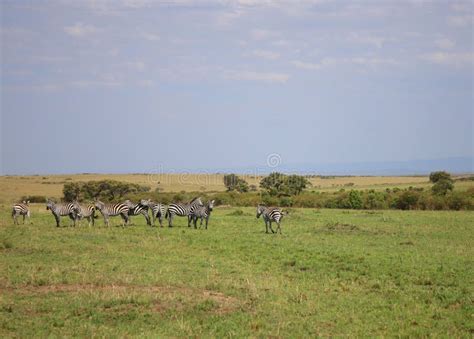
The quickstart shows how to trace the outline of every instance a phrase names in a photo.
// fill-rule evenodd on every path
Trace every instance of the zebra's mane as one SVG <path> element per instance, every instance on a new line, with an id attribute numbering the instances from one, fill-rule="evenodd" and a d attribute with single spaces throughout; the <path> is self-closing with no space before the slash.
<path id="1" fill-rule="evenodd" d="M 200 200 L 200 197 L 197 197 L 193 198 L 190 202 L 190 204 L 194 203 L 195 201 Z"/>

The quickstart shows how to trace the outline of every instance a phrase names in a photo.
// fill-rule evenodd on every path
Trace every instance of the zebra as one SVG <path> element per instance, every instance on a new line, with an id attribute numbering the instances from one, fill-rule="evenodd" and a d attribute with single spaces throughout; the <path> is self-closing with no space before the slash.
<path id="1" fill-rule="evenodd" d="M 274 233 L 275 233 L 271 225 L 274 220 L 276 222 L 278 226 L 277 231 L 277 233 L 279 229 L 281 235 L 281 233 L 280 222 L 283 217 L 284 213 L 283 212 L 280 208 L 274 207 L 266 207 L 265 205 L 259 204 L 257 207 L 257 212 L 256 217 L 258 218 L 262 215 L 265 222 L 266 229 L 266 233 L 270 233 L 268 231 L 268 226 L 273 234 Z"/>
<path id="2" fill-rule="evenodd" d="M 128 216 L 133 216 L 142 214 L 145 218 L 147 223 L 147 225 L 151 225 L 150 218 L 148 213 L 149 205 L 150 200 L 146 200 L 142 199 L 139 204 L 135 204 L 129 200 L 127 200 L 123 203 L 129 207 Z"/>
<path id="3" fill-rule="evenodd" d="M 163 227 L 162 223 L 162 219 L 165 214 L 165 205 L 164 205 L 160 203 L 156 203 L 152 201 L 149 201 L 149 206 L 152 212 L 152 216 L 153 222 L 152 221 L 153 227 L 155 224 L 155 220 L 158 219 L 160 224 L 160 227 Z"/>
<path id="4" fill-rule="evenodd" d="M 199 206 L 194 209 L 194 210 L 191 214 L 194 224 L 194 228 L 198 228 L 196 227 L 197 221 L 197 219 L 200 218 L 200 227 L 202 227 L 203 219 L 205 219 L 205 229 L 207 229 L 209 219 L 214 206 L 215 200 L 212 200 L 208 202 L 206 206 Z"/>
<path id="5" fill-rule="evenodd" d="M 56 221 L 56 226 L 60 228 L 60 216 L 69 216 L 72 221 L 73 219 L 73 226 L 76 226 L 76 221 L 79 216 L 80 210 L 75 203 L 56 203 L 53 201 L 48 199 L 47 202 L 46 209 L 51 211 Z"/>
<path id="6" fill-rule="evenodd" d="M 120 215 L 123 220 L 122 226 L 124 227 L 128 223 L 129 219 L 128 215 L 129 211 L 129 207 L 125 204 L 121 203 L 110 204 L 106 204 L 98 200 L 96 200 L 94 204 L 95 208 L 99 210 L 103 216 L 105 225 L 109 228 L 109 217 L 114 216 Z"/>
<path id="7" fill-rule="evenodd" d="M 19 224 L 18 220 L 17 219 L 18 216 L 23 216 L 23 224 L 25 224 L 25 217 L 27 217 L 29 221 L 30 220 L 30 216 L 29 201 L 23 201 L 22 203 L 18 203 L 13 205 L 12 210 L 12 216 L 14 220 L 14 224 Z"/>
<path id="8" fill-rule="evenodd" d="M 94 226 L 95 222 L 95 218 L 98 218 L 95 214 L 96 209 L 94 205 L 95 204 L 83 205 L 80 204 L 76 201 L 74 202 L 79 210 L 79 212 L 78 216 L 79 220 L 86 218 L 88 221 L 88 225 L 90 226 Z"/>
<path id="9" fill-rule="evenodd" d="M 172 220 L 174 215 L 183 216 L 188 216 L 188 227 L 192 226 L 191 225 L 191 215 L 194 210 L 199 206 L 203 206 L 202 202 L 200 197 L 196 197 L 188 203 L 173 203 L 168 206 L 166 213 L 165 218 L 169 218 L 169 227 L 172 227 Z"/>

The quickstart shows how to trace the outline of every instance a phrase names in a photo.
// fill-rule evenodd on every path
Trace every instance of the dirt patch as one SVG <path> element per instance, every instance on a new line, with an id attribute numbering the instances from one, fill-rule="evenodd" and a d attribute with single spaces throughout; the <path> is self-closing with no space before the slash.
<path id="1" fill-rule="evenodd" d="M 331 223 L 326 224 L 326 228 L 328 231 L 339 232 L 356 232 L 360 230 L 358 226 L 351 224 L 335 222 Z"/>
<path id="2" fill-rule="evenodd" d="M 119 284 L 106 285 L 86 284 L 54 284 L 37 286 L 31 285 L 26 285 L 11 287 L 0 286 L 0 293 L 9 292 L 17 294 L 29 295 L 55 293 L 112 293 L 127 296 L 133 293 L 140 295 L 146 294 L 154 296 L 153 305 L 152 309 L 156 312 L 162 313 L 171 310 L 178 310 L 194 306 L 201 303 L 209 302 L 212 308 L 208 310 L 210 313 L 222 315 L 237 311 L 243 303 L 238 299 L 220 292 L 210 290 L 184 287 L 174 286 L 159 286 L 155 285 L 151 286 Z"/>

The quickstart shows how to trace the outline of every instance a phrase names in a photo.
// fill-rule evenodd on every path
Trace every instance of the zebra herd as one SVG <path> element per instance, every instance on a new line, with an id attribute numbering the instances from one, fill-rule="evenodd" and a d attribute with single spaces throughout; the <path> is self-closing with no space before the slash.
<path id="1" fill-rule="evenodd" d="M 60 218 L 66 216 L 72 220 L 73 226 L 76 226 L 76 222 L 84 219 L 88 219 L 88 224 L 94 226 L 94 220 L 98 217 L 95 212 L 98 211 L 103 215 L 105 225 L 109 228 L 109 217 L 121 216 L 123 227 L 129 224 L 131 216 L 143 215 L 148 225 L 154 226 L 157 218 L 161 227 L 163 227 L 163 215 L 168 221 L 168 226 L 173 228 L 173 218 L 176 216 L 187 217 L 189 228 L 192 222 L 195 229 L 197 226 L 197 221 L 200 220 L 200 228 L 205 221 L 205 229 L 207 229 L 210 216 L 215 204 L 215 200 L 211 200 L 204 204 L 199 196 L 187 203 L 172 203 L 167 207 L 160 203 L 154 202 L 149 199 L 143 199 L 138 203 L 134 203 L 128 200 L 122 203 L 112 203 L 108 204 L 101 201 L 97 200 L 92 204 L 84 205 L 76 201 L 63 203 L 57 203 L 51 200 L 47 199 L 46 209 L 51 211 L 55 219 L 57 228 L 60 226 Z M 277 223 L 277 228 L 276 232 L 281 232 L 280 223 L 285 213 L 279 207 L 270 207 L 260 204 L 257 207 L 257 218 L 262 217 L 265 223 L 266 233 L 275 233 L 272 227 L 272 222 Z M 21 203 L 14 204 L 12 210 L 12 216 L 14 220 L 14 224 L 19 224 L 17 218 L 23 215 L 23 223 L 25 223 L 25 217 L 29 219 L 31 215 L 29 207 L 29 201 L 24 201 Z M 148 212 L 151 211 L 151 219 Z"/>

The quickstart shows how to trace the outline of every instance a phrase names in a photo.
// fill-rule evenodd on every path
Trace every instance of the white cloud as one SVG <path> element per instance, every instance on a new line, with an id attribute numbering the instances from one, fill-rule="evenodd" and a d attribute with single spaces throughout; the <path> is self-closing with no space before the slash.
<path id="1" fill-rule="evenodd" d="M 452 49 L 455 45 L 455 43 L 451 40 L 447 38 L 442 38 L 435 40 L 435 45 L 440 48 L 443 49 Z"/>
<path id="2" fill-rule="evenodd" d="M 281 73 L 265 72 L 243 71 L 224 71 L 224 78 L 234 80 L 238 80 L 253 81 L 271 83 L 286 83 L 290 76 L 287 74 Z"/>
<path id="3" fill-rule="evenodd" d="M 64 27 L 64 31 L 68 34 L 75 37 L 83 37 L 92 33 L 96 32 L 96 28 L 95 27 L 91 25 L 87 25 L 80 22 L 79 22 L 72 26 L 68 26 Z"/>
<path id="4" fill-rule="evenodd" d="M 329 66 L 342 65 L 346 64 L 347 65 L 359 65 L 369 67 L 374 67 L 384 65 L 395 65 L 399 63 L 391 58 L 364 57 L 342 58 L 335 58 L 329 57 L 327 58 L 323 58 L 320 62 L 316 63 L 306 62 L 299 60 L 295 60 L 291 62 L 294 66 L 301 69 L 312 70 L 320 70 Z"/>
<path id="5" fill-rule="evenodd" d="M 151 32 L 141 32 L 140 35 L 143 39 L 150 41 L 158 41 L 160 40 L 160 36 L 158 34 Z"/>
<path id="6" fill-rule="evenodd" d="M 235 9 L 237 10 L 234 10 L 218 14 L 217 17 L 217 24 L 220 26 L 228 26 L 230 25 L 236 20 L 243 16 L 245 12 L 239 9 Z"/>
<path id="7" fill-rule="evenodd" d="M 472 15 L 458 15 L 456 16 L 449 16 L 448 19 L 448 24 L 458 27 L 465 27 L 471 25 L 471 27 L 474 23 L 474 16 Z"/>
<path id="8" fill-rule="evenodd" d="M 455 66 L 460 66 L 469 64 L 473 67 L 474 59 L 474 52 L 459 53 L 437 52 L 426 54 L 420 56 L 420 58 L 429 62 L 437 64 L 441 64 Z"/>
<path id="9" fill-rule="evenodd" d="M 280 54 L 278 53 L 266 50 L 254 50 L 252 53 L 252 55 L 257 57 L 266 59 L 271 60 L 275 60 L 279 58 L 280 56 Z"/>
<path id="10" fill-rule="evenodd" d="M 381 37 L 368 33 L 351 32 L 348 37 L 347 40 L 354 43 L 373 45 L 378 48 L 381 48 L 386 41 L 386 39 L 382 37 Z"/>
<path id="11" fill-rule="evenodd" d="M 273 31 L 262 29 L 253 29 L 250 33 L 252 38 L 255 40 L 263 40 L 268 39 L 277 35 L 277 33 Z"/>
<path id="12" fill-rule="evenodd" d="M 142 61 L 133 61 L 129 62 L 125 62 L 124 64 L 128 69 L 140 72 L 142 72 L 145 70 L 146 66 L 144 62 Z"/>
<path id="13" fill-rule="evenodd" d="M 286 47 L 290 45 L 291 43 L 287 40 L 282 39 L 272 42 L 272 45 L 280 47 Z"/>
<path id="14" fill-rule="evenodd" d="M 323 67 L 322 63 L 314 63 L 304 62 L 299 60 L 295 60 L 291 62 L 291 63 L 298 68 L 309 70 L 318 70 L 322 68 Z"/>

